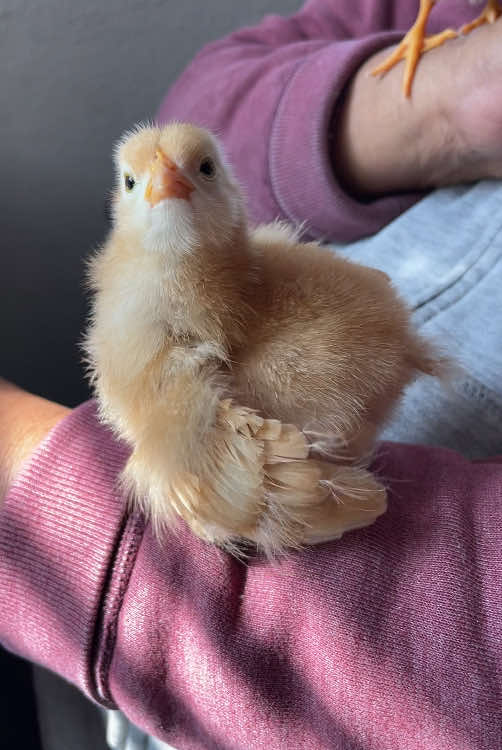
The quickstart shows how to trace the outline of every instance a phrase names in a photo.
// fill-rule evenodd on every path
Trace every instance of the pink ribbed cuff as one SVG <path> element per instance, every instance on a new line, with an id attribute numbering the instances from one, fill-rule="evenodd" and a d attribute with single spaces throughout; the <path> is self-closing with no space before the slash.
<path id="1" fill-rule="evenodd" d="M 272 128 L 269 157 L 271 182 L 275 197 L 283 213 L 296 225 L 306 216 L 310 217 L 306 228 L 310 235 L 344 242 L 360 238 L 362 225 L 365 235 L 372 234 L 415 202 L 420 195 L 392 196 L 364 203 L 351 198 L 338 183 L 336 176 L 336 163 L 333 170 L 328 138 L 335 105 L 341 99 L 344 88 L 363 62 L 372 54 L 398 40 L 402 35 L 398 32 L 384 32 L 362 39 L 334 42 L 309 55 L 292 76 L 282 95 Z"/>
<path id="2" fill-rule="evenodd" d="M 51 431 L 11 486 L 0 515 L 0 639 L 5 647 L 30 660 L 54 670 L 86 692 L 92 698 L 99 699 L 92 666 L 95 655 L 99 612 L 124 517 L 124 501 L 113 488 L 127 454 L 126 448 L 115 441 L 108 430 L 97 422 L 94 402 L 87 402 L 68 415 Z"/>

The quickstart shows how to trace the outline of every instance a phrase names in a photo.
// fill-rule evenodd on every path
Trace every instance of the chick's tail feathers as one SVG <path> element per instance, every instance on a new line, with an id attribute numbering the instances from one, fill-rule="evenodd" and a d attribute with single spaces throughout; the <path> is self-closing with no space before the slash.
<path id="1" fill-rule="evenodd" d="M 412 341 L 409 345 L 407 356 L 408 361 L 413 369 L 422 374 L 438 378 L 444 382 L 451 380 L 458 372 L 458 365 L 447 353 L 443 351 L 433 343 L 414 332 Z"/>

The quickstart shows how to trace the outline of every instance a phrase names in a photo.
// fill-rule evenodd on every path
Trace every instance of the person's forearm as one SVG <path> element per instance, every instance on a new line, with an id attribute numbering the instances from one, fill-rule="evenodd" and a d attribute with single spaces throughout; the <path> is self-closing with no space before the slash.
<path id="1" fill-rule="evenodd" d="M 423 56 L 419 63 L 411 98 L 405 98 L 402 93 L 403 65 L 398 65 L 378 80 L 370 72 L 392 51 L 392 47 L 371 56 L 361 67 L 347 88 L 345 97 L 334 114 L 331 156 L 334 169 L 339 179 L 352 194 L 366 199 L 392 193 L 426 189 L 502 175 L 502 109 L 500 105 L 502 57 L 501 53 L 502 23 L 480 29 L 468 37 L 452 40 Z"/>
<path id="2" fill-rule="evenodd" d="M 401 91 L 402 66 L 398 66 L 378 80 L 371 75 L 372 69 L 389 54 L 389 48 L 370 57 L 361 67 L 349 85 L 339 108 L 334 114 L 331 156 L 336 175 L 351 193 L 360 197 L 374 197 L 392 192 L 424 189 L 431 186 L 430 166 L 441 146 L 443 121 L 440 113 L 441 97 L 436 84 L 437 75 L 431 75 L 431 67 L 435 66 L 437 55 L 426 56 L 421 62 L 420 74 L 416 77 L 412 100 L 404 98 Z"/>
<path id="3" fill-rule="evenodd" d="M 70 410 L 65 407 L 42 398 L 28 393 L 5 380 L 0 377 L 0 507 L 10 484 L 32 452 L 55 424 L 61 420 Z"/>

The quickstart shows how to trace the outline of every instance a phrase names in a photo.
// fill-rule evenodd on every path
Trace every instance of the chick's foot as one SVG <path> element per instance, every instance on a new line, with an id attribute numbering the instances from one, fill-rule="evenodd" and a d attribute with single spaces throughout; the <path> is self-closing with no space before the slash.
<path id="1" fill-rule="evenodd" d="M 476 28 L 486 23 L 494 23 L 501 14 L 502 16 L 502 7 L 498 0 L 488 0 L 485 7 L 479 16 L 471 22 L 461 27 L 460 32 L 462 34 L 467 34 Z"/>
<path id="2" fill-rule="evenodd" d="M 403 83 L 403 92 L 406 97 L 410 96 L 414 77 L 418 62 L 422 54 L 443 44 L 446 40 L 455 38 L 459 35 L 455 30 L 449 29 L 437 34 L 427 37 L 425 35 L 425 30 L 431 10 L 436 0 L 421 0 L 419 12 L 415 23 L 395 50 L 379 65 L 371 71 L 373 76 L 384 74 L 402 60 L 406 61 Z"/>

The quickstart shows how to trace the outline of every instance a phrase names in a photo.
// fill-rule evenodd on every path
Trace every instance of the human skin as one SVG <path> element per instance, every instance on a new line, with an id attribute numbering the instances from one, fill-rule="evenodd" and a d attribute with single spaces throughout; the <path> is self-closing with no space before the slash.
<path id="1" fill-rule="evenodd" d="M 336 129 L 332 153 L 336 155 L 337 174 L 352 193 L 364 199 L 396 192 L 420 190 L 482 179 L 502 177 L 502 20 L 490 25 L 485 25 L 467 36 L 451 40 L 424 55 L 419 62 L 410 99 L 402 94 L 403 62 L 397 65 L 381 78 L 375 78 L 370 72 L 396 47 L 390 47 L 370 57 L 361 67 L 352 80 L 340 109 L 336 114 Z"/>
<path id="2" fill-rule="evenodd" d="M 0 378 L 0 507 L 11 483 L 25 462 L 47 434 L 71 409 L 29 393 Z"/>

